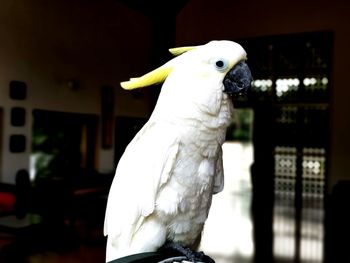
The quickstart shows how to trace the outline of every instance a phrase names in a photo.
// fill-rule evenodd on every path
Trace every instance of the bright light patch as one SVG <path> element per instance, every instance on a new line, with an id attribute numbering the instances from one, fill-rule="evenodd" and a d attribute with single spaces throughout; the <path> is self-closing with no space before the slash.
<path id="1" fill-rule="evenodd" d="M 299 88 L 300 81 L 296 78 L 290 78 L 286 79 L 277 79 L 276 82 L 276 94 L 278 97 L 282 97 L 285 93 L 293 91 L 297 91 Z"/>
<path id="2" fill-rule="evenodd" d="M 216 263 L 229 263 L 236 262 L 234 258 L 244 258 L 248 263 L 252 260 L 254 249 L 252 233 L 253 229 L 252 222 L 250 215 L 251 192 L 250 167 L 253 161 L 253 148 L 252 143 L 226 142 L 223 146 L 223 156 L 225 179 L 225 186 L 223 192 L 213 196 L 213 200 L 208 219 L 206 223 L 199 251 L 203 251 L 215 259 Z"/>

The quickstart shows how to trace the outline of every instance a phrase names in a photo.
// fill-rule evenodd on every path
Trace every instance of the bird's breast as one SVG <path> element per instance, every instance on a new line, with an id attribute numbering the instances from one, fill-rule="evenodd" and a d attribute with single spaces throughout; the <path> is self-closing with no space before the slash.
<path id="1" fill-rule="evenodd" d="M 178 161 L 171 177 L 167 184 L 162 188 L 158 196 L 156 206 L 157 211 L 164 216 L 173 217 L 186 214 L 194 216 L 203 212 L 206 213 L 209 208 L 212 194 L 214 173 L 215 169 L 215 163 L 214 158 L 202 158 L 199 156 L 192 156 L 192 158 L 188 157 Z"/>

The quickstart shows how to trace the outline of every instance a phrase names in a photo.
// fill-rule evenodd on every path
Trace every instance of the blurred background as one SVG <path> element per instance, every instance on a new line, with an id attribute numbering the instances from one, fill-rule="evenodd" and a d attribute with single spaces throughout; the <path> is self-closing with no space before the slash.
<path id="1" fill-rule="evenodd" d="M 203 44 L 211 40 L 224 39 L 239 42 L 248 52 L 248 63 L 254 78 L 252 89 L 248 96 L 234 99 L 237 114 L 224 143 L 225 191 L 215 196 L 200 248 L 220 263 L 287 262 L 321 263 L 326 262 L 350 262 L 347 239 L 350 233 L 349 197 L 350 193 L 350 121 L 348 64 L 350 60 L 350 2 L 339 0 L 282 1 L 232 0 L 179 0 L 171 2 L 156 0 L 42 1 L 2 0 L 0 12 L 0 262 L 105 262 L 105 240 L 102 231 L 106 200 L 116 165 L 125 147 L 150 116 L 159 94 L 159 86 L 131 92 L 120 89 L 119 82 L 148 72 L 171 58 L 167 50 L 172 47 Z"/>

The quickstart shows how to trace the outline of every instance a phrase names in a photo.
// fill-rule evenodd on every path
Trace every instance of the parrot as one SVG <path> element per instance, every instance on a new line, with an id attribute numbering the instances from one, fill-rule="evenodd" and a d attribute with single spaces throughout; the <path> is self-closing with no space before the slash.
<path id="1" fill-rule="evenodd" d="M 213 40 L 203 45 L 179 47 L 168 49 L 174 57 L 158 68 L 144 75 L 119 83 L 123 89 L 129 90 L 162 84 L 156 104 L 148 120 L 127 146 L 116 167 L 115 174 L 109 190 L 105 214 L 104 233 L 107 237 L 106 246 L 106 262 L 134 254 L 146 252 L 155 252 L 166 244 L 175 244 L 173 247 L 192 248 L 200 238 L 206 220 L 208 216 L 213 194 L 219 193 L 224 188 L 224 179 L 222 155 L 222 145 L 225 141 L 226 131 L 233 119 L 234 114 L 233 97 L 247 92 L 251 86 L 252 78 L 251 72 L 247 64 L 247 53 L 240 44 L 229 40 Z M 192 262 L 201 261 L 195 256 L 189 256 Z"/>

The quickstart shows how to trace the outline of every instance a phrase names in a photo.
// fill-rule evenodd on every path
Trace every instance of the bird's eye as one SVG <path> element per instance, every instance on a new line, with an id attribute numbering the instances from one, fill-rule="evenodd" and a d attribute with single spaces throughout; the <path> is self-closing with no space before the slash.
<path id="1" fill-rule="evenodd" d="M 222 59 L 219 59 L 215 61 L 215 66 L 217 70 L 222 71 L 226 70 L 228 66 L 228 62 L 226 60 Z"/>

